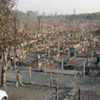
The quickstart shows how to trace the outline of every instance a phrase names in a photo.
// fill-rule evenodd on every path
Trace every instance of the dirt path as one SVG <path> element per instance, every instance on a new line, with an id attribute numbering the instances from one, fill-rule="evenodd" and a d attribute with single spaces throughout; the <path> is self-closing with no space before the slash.
<path id="1" fill-rule="evenodd" d="M 52 91 L 51 89 L 46 90 L 40 89 L 34 89 L 33 87 L 33 89 L 29 87 L 21 87 L 15 88 L 17 87 L 8 87 L 4 89 L 2 89 L 6 91 L 9 97 L 9 99 L 7 100 L 48 100 L 49 95 L 53 92 Z"/>

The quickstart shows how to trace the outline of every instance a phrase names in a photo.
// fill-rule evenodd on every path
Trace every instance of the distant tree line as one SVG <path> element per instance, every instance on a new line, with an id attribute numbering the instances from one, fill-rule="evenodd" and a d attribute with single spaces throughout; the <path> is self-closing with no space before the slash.
<path id="1" fill-rule="evenodd" d="M 100 19 L 100 12 L 95 12 L 97 13 L 90 13 L 92 14 L 87 13 L 75 15 L 76 18 L 80 18 L 84 19 L 93 20 Z"/>
<path id="2" fill-rule="evenodd" d="M 79 19 L 84 19 L 93 20 L 100 19 L 100 12 L 92 13 L 88 13 L 78 14 L 72 15 L 74 14 L 70 15 L 66 15 L 60 14 L 58 15 L 57 13 L 55 14 L 46 15 L 44 12 L 41 14 L 38 13 L 38 11 L 32 11 L 22 12 L 18 11 L 19 18 L 24 19 L 28 19 L 28 18 L 32 19 L 37 17 L 38 16 L 42 16 L 44 18 L 62 18 L 67 19 L 65 18 L 70 19 L 74 19 L 72 18 Z"/>

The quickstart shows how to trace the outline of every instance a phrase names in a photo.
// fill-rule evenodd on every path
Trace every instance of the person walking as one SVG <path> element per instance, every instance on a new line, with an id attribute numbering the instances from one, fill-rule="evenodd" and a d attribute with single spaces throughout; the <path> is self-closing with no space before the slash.
<path id="1" fill-rule="evenodd" d="M 16 77 L 16 87 L 19 87 L 19 85 L 22 86 L 23 84 L 21 80 L 20 73 L 20 71 L 18 71 Z"/>

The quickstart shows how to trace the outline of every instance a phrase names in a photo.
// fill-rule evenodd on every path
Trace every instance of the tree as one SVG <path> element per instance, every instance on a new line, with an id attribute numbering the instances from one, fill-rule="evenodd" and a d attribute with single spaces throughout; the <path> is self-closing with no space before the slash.
<path id="1" fill-rule="evenodd" d="M 13 11 L 12 8 L 14 7 L 15 3 L 15 1 L 11 0 L 0 0 L 0 48 L 2 52 L 3 60 L 3 65 L 1 75 L 1 86 L 5 87 L 6 85 L 6 79 L 7 65 L 7 50 L 8 46 L 12 45 L 12 44 L 14 40 L 13 35 L 13 29 L 11 28 L 13 28 L 12 24 L 13 26 L 12 22 L 13 24 L 12 20 L 13 16 L 11 15 L 13 15 Z"/>

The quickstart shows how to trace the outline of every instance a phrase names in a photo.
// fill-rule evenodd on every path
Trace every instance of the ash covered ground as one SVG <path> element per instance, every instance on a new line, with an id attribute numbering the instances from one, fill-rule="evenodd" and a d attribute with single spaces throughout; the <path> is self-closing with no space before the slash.
<path id="1" fill-rule="evenodd" d="M 9 97 L 9 100 L 55 100 L 55 84 L 51 89 L 50 86 L 50 73 L 38 72 L 32 70 L 32 82 L 34 82 L 34 84 L 30 84 L 29 72 L 28 67 L 24 67 L 20 69 L 21 73 L 21 78 L 24 85 L 17 88 L 15 85 L 16 85 L 16 76 L 17 70 L 12 70 L 14 71 L 8 70 L 7 73 L 7 86 L 6 88 L 2 88 L 0 89 L 6 90 Z M 79 87 L 81 90 L 81 96 L 82 100 L 87 100 L 89 95 L 90 100 L 100 100 L 100 78 L 99 76 L 91 75 L 85 77 L 85 78 L 81 75 L 77 75 L 76 87 L 76 91 L 77 93 Z M 56 82 L 58 85 L 58 90 L 59 100 L 64 100 L 64 99 L 69 97 L 69 92 L 72 91 L 74 82 L 74 75 L 70 75 L 58 74 L 53 73 L 53 82 Z M 76 97 L 77 99 L 77 96 Z"/>

